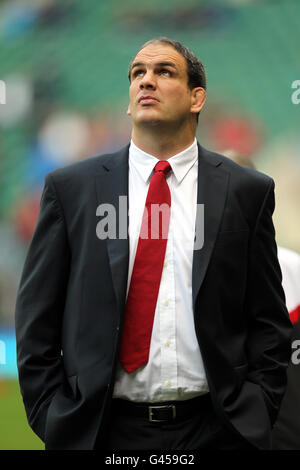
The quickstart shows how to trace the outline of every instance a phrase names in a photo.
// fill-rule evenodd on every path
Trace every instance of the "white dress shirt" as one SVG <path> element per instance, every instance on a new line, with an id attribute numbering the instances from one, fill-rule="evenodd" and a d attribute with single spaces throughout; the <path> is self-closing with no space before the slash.
<path id="1" fill-rule="evenodd" d="M 281 246 L 278 246 L 278 258 L 280 265 L 282 273 L 282 284 L 285 294 L 286 300 L 286 304 L 292 323 L 297 323 L 300 319 L 300 255 L 296 252 Z"/>
<path id="2" fill-rule="evenodd" d="M 192 269 L 197 199 L 198 153 L 196 138 L 190 147 L 168 159 L 172 169 L 167 178 L 171 194 L 171 212 L 167 246 L 164 264 L 155 313 L 150 347 L 149 362 L 129 375 L 118 363 L 113 397 L 142 402 L 153 402 L 190 399 L 207 392 L 208 387 L 202 359 L 195 331 L 192 302 Z M 142 151 L 131 141 L 129 152 L 129 264 L 127 294 L 129 287 L 147 193 L 154 167 L 159 160 L 155 157 Z"/>

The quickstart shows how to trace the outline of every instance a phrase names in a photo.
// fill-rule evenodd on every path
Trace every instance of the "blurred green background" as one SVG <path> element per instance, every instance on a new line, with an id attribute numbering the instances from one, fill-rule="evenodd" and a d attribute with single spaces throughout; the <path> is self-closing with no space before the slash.
<path id="1" fill-rule="evenodd" d="M 28 426 L 17 380 L 7 380 L 0 383 L 0 402 L 1 424 L 1 431 L 0 450 L 44 450 L 44 443 L 34 434 Z"/>
<path id="2" fill-rule="evenodd" d="M 45 173 L 57 167 L 104 152 L 116 150 L 127 143 L 130 138 L 130 121 L 126 114 L 128 99 L 127 66 L 140 46 L 152 37 L 167 36 L 182 41 L 200 57 L 207 69 L 208 95 L 206 106 L 200 117 L 197 136 L 202 145 L 219 152 L 240 154 L 253 161 L 258 169 L 271 175 L 275 179 L 277 204 L 274 219 L 278 243 L 300 253 L 299 211 L 300 193 L 300 135 L 299 130 L 300 104 L 292 102 L 293 82 L 300 79 L 300 35 L 299 28 L 300 0 L 184 0 L 147 1 L 141 0 L 80 1 L 76 0 L 0 0 L 0 79 L 6 88 L 6 104 L 0 104 L 0 401 L 0 449 L 43 449 L 43 444 L 28 427 L 17 380 L 14 333 L 14 310 L 16 293 L 27 249 L 35 226 Z"/>

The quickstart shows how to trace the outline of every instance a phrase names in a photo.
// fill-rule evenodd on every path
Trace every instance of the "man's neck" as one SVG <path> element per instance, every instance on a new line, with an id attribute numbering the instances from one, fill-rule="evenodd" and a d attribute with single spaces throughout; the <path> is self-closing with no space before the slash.
<path id="1" fill-rule="evenodd" d="M 191 146 L 196 136 L 192 133 L 187 133 L 181 136 L 176 133 L 176 135 L 163 135 L 144 132 L 140 132 L 133 128 L 132 135 L 132 140 L 136 146 L 145 152 L 149 154 L 154 156 L 160 160 L 165 160 L 181 152 L 190 146 Z"/>

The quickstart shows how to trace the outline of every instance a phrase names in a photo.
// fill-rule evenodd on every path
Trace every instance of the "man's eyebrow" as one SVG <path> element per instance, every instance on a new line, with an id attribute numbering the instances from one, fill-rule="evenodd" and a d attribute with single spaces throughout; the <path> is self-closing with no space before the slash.
<path id="1" fill-rule="evenodd" d="M 172 62 L 168 62 L 167 61 L 163 62 L 158 62 L 153 65 L 156 66 L 170 66 L 176 69 L 177 69 L 176 65 Z M 147 65 L 143 62 L 136 62 L 131 65 L 130 70 L 131 70 L 135 67 L 143 66 Z"/>

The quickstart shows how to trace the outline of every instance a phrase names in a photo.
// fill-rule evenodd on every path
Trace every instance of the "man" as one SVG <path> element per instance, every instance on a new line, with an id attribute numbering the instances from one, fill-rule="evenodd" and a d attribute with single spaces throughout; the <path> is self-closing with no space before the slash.
<path id="1" fill-rule="evenodd" d="M 291 328 L 284 300 L 272 221 L 274 205 L 274 182 L 265 175 L 239 166 L 224 157 L 205 150 L 195 140 L 198 115 L 204 106 L 206 82 L 203 64 L 189 50 L 176 41 L 160 38 L 146 43 L 139 51 L 130 66 L 130 102 L 128 111 L 133 125 L 131 144 L 117 153 L 93 158 L 50 173 L 46 178 L 39 219 L 25 265 L 17 300 L 16 319 L 19 377 L 28 420 L 34 431 L 45 441 L 47 449 L 214 449 L 269 448 L 271 428 L 277 414 L 286 384 L 286 369 L 290 353 L 289 339 Z M 129 219 L 128 237 L 124 228 L 124 201 L 128 203 Z M 155 216 L 154 206 L 158 207 L 159 224 L 148 234 Z M 117 223 L 115 230 L 111 226 L 111 219 Z M 106 222 L 108 227 L 106 237 L 103 228 Z"/>

